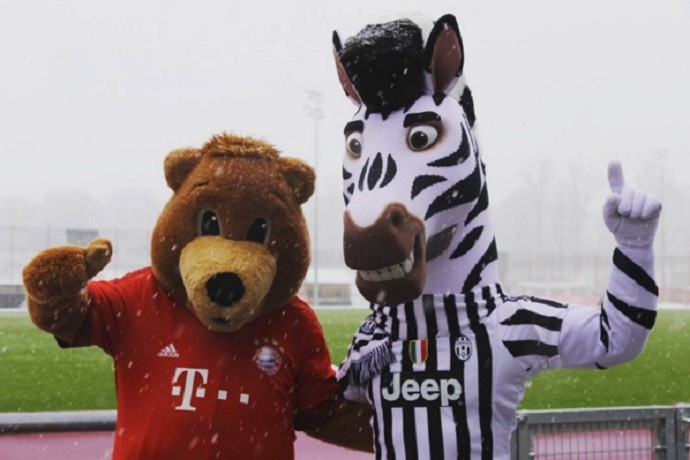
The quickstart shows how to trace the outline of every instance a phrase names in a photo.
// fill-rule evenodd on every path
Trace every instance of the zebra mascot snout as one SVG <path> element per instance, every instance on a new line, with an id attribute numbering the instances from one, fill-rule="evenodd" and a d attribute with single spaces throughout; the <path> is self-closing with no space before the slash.
<path id="1" fill-rule="evenodd" d="M 359 110 L 345 126 L 344 185 L 344 252 L 346 265 L 357 271 L 356 283 L 363 296 L 371 302 L 371 314 L 363 321 L 337 374 L 348 400 L 367 401 L 375 408 L 372 425 L 377 458 L 415 458 L 504 459 L 510 458 L 510 435 L 516 425 L 516 411 L 529 378 L 541 370 L 564 367 L 602 369 L 634 359 L 642 350 L 655 318 L 658 289 L 653 279 L 653 241 L 661 207 L 658 198 L 626 186 L 619 164 L 611 164 L 609 174 L 611 193 L 604 206 L 605 223 L 616 240 L 610 279 L 601 311 L 528 296 L 507 296 L 499 285 L 496 243 L 490 221 L 485 171 L 473 133 L 475 118 L 473 99 L 463 77 L 465 54 L 456 18 L 446 14 L 424 33 L 419 25 L 407 19 L 368 26 L 342 43 L 337 33 L 332 34 L 336 67 L 342 89 Z"/>
<path id="2" fill-rule="evenodd" d="M 342 45 L 336 32 L 333 39 L 338 75 L 347 95 L 360 109 L 345 127 L 346 147 L 343 174 L 346 207 L 344 241 L 345 264 L 357 271 L 356 283 L 363 296 L 372 302 L 396 305 L 419 297 L 425 287 L 436 292 L 458 292 L 473 288 L 481 277 L 488 285 L 497 283 L 495 244 L 486 213 L 487 201 L 484 172 L 472 132 L 474 117 L 471 92 L 463 84 L 457 85 L 463 70 L 464 54 L 461 36 L 455 18 L 448 14 L 437 21 L 423 47 L 422 30 L 409 19 L 368 27 Z M 462 90 L 460 101 L 450 96 L 457 86 Z M 380 44 L 396 41 L 397 46 L 382 49 Z M 461 258 L 476 263 L 456 263 Z"/>

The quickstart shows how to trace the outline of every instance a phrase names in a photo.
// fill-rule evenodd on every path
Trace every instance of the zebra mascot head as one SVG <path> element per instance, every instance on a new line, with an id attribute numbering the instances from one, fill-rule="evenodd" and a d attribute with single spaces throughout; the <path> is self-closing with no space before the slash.
<path id="1" fill-rule="evenodd" d="M 455 16 L 445 15 L 437 20 L 424 42 L 423 29 L 408 19 L 368 26 L 342 44 L 337 32 L 332 35 L 338 76 L 347 96 L 359 108 L 344 130 L 346 149 L 343 165 L 345 210 L 344 251 L 346 265 L 357 271 L 356 284 L 364 297 L 374 303 L 392 305 L 410 301 L 424 293 L 461 294 L 497 283 L 496 248 L 487 213 L 488 200 L 484 170 L 472 131 L 475 120 L 472 97 L 462 78 L 464 59 L 463 45 Z"/>

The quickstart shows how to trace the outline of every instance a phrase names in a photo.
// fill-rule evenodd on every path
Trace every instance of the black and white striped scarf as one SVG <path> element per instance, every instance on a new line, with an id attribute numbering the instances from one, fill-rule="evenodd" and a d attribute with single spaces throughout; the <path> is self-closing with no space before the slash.
<path id="1" fill-rule="evenodd" d="M 385 329 L 385 322 L 387 317 L 379 310 L 380 306 L 371 304 L 371 308 L 375 311 L 362 322 L 350 345 L 346 359 L 340 366 L 337 375 L 338 380 L 351 387 L 364 387 L 375 376 L 394 361 L 394 356 L 391 350 L 391 342 L 389 333 Z"/>

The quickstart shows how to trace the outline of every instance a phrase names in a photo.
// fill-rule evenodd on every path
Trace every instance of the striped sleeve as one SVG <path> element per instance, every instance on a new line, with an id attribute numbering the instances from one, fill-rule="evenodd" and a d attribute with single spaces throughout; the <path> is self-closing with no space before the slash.
<path id="1" fill-rule="evenodd" d="M 507 351 L 523 368 L 527 373 L 534 373 L 546 368 L 560 367 L 559 349 L 558 344 L 564 318 L 568 310 L 567 306 L 558 302 L 529 296 L 508 299 L 493 315 L 497 325 L 502 343 Z"/>
<path id="2" fill-rule="evenodd" d="M 609 282 L 600 311 L 588 308 L 570 308 L 564 319 L 558 347 L 563 366 L 575 368 L 606 368 L 629 361 L 639 355 L 644 348 L 648 335 L 655 322 L 658 288 L 653 278 L 653 249 L 651 245 L 644 247 L 619 246 L 615 249 Z"/>

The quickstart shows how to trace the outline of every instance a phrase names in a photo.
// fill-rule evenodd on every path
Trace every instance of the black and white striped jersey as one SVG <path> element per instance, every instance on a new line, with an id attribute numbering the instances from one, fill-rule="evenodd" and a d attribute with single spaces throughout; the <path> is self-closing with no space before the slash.
<path id="1" fill-rule="evenodd" d="M 391 363 L 361 387 L 351 383 L 346 392 L 347 398 L 368 400 L 376 408 L 372 422 L 377 459 L 439 459 L 450 458 L 473 459 L 506 459 L 510 457 L 510 436 L 516 425 L 516 411 L 529 378 L 539 371 L 563 367 L 606 368 L 632 359 L 642 351 L 649 331 L 654 323 L 657 289 L 651 276 L 652 264 L 651 248 L 626 248 L 615 251 L 608 290 L 601 309 L 564 305 L 557 302 L 527 296 L 513 297 L 504 294 L 499 285 L 485 286 L 464 295 L 424 295 L 413 302 L 392 307 L 372 305 L 373 313 L 363 324 L 348 355 L 368 341 L 388 340 L 392 354 Z M 338 376 L 347 383 L 347 359 Z"/>

